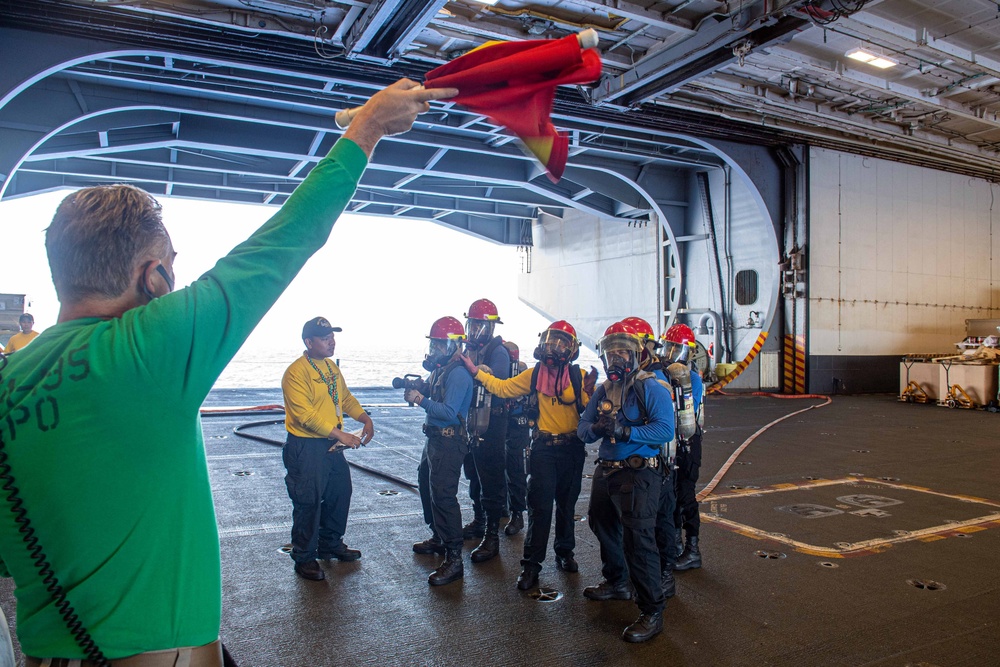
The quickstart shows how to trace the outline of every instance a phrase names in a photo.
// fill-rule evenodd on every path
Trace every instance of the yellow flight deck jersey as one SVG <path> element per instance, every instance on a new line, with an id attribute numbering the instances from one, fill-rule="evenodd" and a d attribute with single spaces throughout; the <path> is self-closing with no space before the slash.
<path id="1" fill-rule="evenodd" d="M 311 366 L 304 353 L 286 370 L 282 379 L 282 385 L 286 414 L 286 430 L 296 436 L 306 438 L 326 438 L 334 428 L 343 429 L 343 414 L 357 419 L 366 412 L 349 390 L 337 365 L 328 359 L 312 360 L 318 369 L 319 373 Z M 332 374 L 335 384 L 334 396 L 338 399 L 336 404 L 331 396 L 327 382 Z"/>
<path id="2" fill-rule="evenodd" d="M 18 350 L 22 349 L 26 346 L 40 334 L 36 331 L 31 332 L 26 334 L 21 332 L 12 335 L 3 351 L 6 355 Z"/>
<path id="3" fill-rule="evenodd" d="M 538 403 L 539 407 L 538 430 L 554 435 L 576 433 L 579 421 L 573 389 L 571 382 L 561 394 L 562 403 L 555 397 L 538 392 Z M 516 376 L 506 380 L 499 379 L 481 370 L 476 374 L 475 379 L 481 383 L 489 393 L 501 398 L 514 398 L 528 395 L 531 391 L 531 379 L 533 368 L 529 368 Z M 586 406 L 590 398 L 584 391 L 581 405 Z M 579 369 L 581 376 L 581 383 L 586 374 L 583 369 Z"/>

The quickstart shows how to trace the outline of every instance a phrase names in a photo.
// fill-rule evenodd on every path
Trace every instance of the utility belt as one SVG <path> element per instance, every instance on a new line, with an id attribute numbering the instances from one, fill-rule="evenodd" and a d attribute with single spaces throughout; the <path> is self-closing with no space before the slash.
<path id="1" fill-rule="evenodd" d="M 637 454 L 628 457 L 622 460 L 610 460 L 598 459 L 597 463 L 600 467 L 608 469 L 626 469 L 624 468 L 639 470 L 647 467 L 657 469 L 660 467 L 661 462 L 659 456 L 649 457 L 643 457 Z"/>
<path id="2" fill-rule="evenodd" d="M 222 667 L 223 663 L 221 640 L 217 640 L 204 646 L 175 648 L 146 652 L 123 658 L 109 660 L 110 667 L 174 667 L 178 665 L 186 665 L 190 667 Z M 98 663 L 85 659 L 49 658 L 40 658 L 25 656 L 25 667 L 97 667 Z"/>
<path id="3" fill-rule="evenodd" d="M 422 424 L 422 432 L 429 437 L 438 436 L 447 438 L 456 437 L 466 438 L 464 429 L 460 426 L 454 426 L 440 427 L 427 424 Z"/>
<path id="4" fill-rule="evenodd" d="M 553 434 L 537 431 L 532 434 L 532 446 L 537 445 L 552 446 L 575 445 L 582 445 L 582 442 L 575 433 L 571 434 Z"/>

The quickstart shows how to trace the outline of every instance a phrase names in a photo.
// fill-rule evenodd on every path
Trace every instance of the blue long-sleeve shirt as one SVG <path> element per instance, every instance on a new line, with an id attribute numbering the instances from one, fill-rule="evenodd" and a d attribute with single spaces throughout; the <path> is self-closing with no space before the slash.
<path id="1" fill-rule="evenodd" d="M 468 413 L 472 398 L 473 388 L 472 377 L 464 367 L 460 366 L 455 368 L 448 374 L 444 384 L 444 400 L 440 402 L 432 400 L 429 396 L 424 398 L 419 405 L 427 412 L 426 424 L 440 428 L 460 425 L 459 414 L 464 418 Z"/>
<path id="2" fill-rule="evenodd" d="M 509 379 L 511 363 L 509 351 L 501 342 L 492 351 L 488 359 L 485 360 L 479 359 L 479 353 L 471 357 L 478 363 L 484 363 L 491 369 L 490 374 L 499 379 Z"/>
<path id="3" fill-rule="evenodd" d="M 674 438 L 674 414 L 673 403 L 669 391 L 654 378 L 647 378 L 644 382 L 647 423 L 643 424 L 635 387 L 630 388 L 616 417 L 618 423 L 631 428 L 630 442 L 612 444 L 610 437 L 604 435 L 599 448 L 599 458 L 606 460 L 622 460 L 636 454 L 647 458 L 659 454 L 662 446 Z M 598 418 L 597 407 L 606 394 L 602 383 L 596 390 L 580 419 L 577 435 L 588 444 L 599 439 L 593 432 L 592 427 Z"/>

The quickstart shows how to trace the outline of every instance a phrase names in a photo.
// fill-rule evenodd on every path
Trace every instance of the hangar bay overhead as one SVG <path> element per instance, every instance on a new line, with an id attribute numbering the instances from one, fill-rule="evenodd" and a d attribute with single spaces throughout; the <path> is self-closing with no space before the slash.
<path id="1" fill-rule="evenodd" d="M 693 325 L 714 312 L 723 314 L 715 329 L 746 329 L 744 337 L 717 338 L 727 360 L 742 360 L 776 316 L 778 297 L 801 298 L 794 269 L 801 242 L 802 146 L 817 146 L 896 160 L 994 180 L 1000 167 L 1000 9 L 994 0 L 781 0 L 628 2 L 624 0 L 500 0 L 494 5 L 463 0 L 0 0 L 0 43 L 6 66 L 0 73 L 0 196 L 17 197 L 62 187 L 126 180 L 159 194 L 280 205 L 339 135 L 332 122 L 335 111 L 360 104 L 377 89 L 403 75 L 420 80 L 424 73 L 490 40 L 554 39 L 589 27 L 597 30 L 605 75 L 593 86 L 560 89 L 552 120 L 570 135 L 569 163 L 563 179 L 555 185 L 504 131 L 483 118 L 444 101 L 420 118 L 413 131 L 381 143 L 349 208 L 353 212 L 430 220 L 507 245 L 532 246 L 532 228 L 545 214 L 560 218 L 571 212 L 614 222 L 662 225 L 657 317 L 663 324 L 684 313 Z M 693 291 L 681 281 L 693 273 L 714 277 Z M 741 312 L 732 299 L 741 291 L 754 297 Z M 739 283 L 744 267 L 754 270 L 753 282 Z M 800 170 L 783 184 L 784 169 Z M 801 320 L 785 330 L 802 330 Z"/>
<path id="2" fill-rule="evenodd" d="M 165 193 L 278 204 L 302 176 L 304 167 L 334 139 L 328 130 L 330 112 L 362 102 L 374 89 L 402 74 L 414 77 L 487 41 L 559 37 L 591 26 L 599 33 L 605 76 L 595 87 L 560 92 L 555 123 L 572 134 L 571 164 L 635 169 L 710 164 L 716 159 L 676 133 L 759 143 L 806 142 L 992 177 L 999 166 L 1000 9 L 995 1 L 716 1 L 501 0 L 492 6 L 471 0 L 135 0 L 4 0 L 0 5 L 3 26 L 48 32 L 51 53 L 23 52 L 22 57 L 52 66 L 72 62 L 46 84 L 53 100 L 18 119 L 6 109 L 4 123 L 57 129 L 73 115 L 92 117 L 44 138 L 18 166 L 7 155 L 5 196 L 17 196 L 63 184 L 84 184 L 100 174 L 161 184 Z M 574 207 L 602 216 L 642 218 L 650 208 L 611 187 L 599 190 L 576 170 L 554 188 L 503 132 L 480 117 L 442 105 L 422 119 L 421 128 L 381 150 L 352 207 L 360 212 L 435 218 L 510 244 L 522 240 L 521 222 L 542 211 Z M 108 41 L 118 54 L 76 63 L 72 37 Z M 893 64 L 884 70 L 846 55 L 860 48 Z M 110 123 L 102 111 L 131 99 L 136 112 L 119 111 Z M 178 101 L 198 97 L 202 111 Z M 476 156 L 455 166 L 456 155 Z"/>

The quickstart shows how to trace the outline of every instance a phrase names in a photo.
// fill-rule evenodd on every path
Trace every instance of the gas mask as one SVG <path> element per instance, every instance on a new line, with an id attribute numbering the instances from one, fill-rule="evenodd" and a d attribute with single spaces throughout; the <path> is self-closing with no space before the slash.
<path id="1" fill-rule="evenodd" d="M 621 383 L 630 375 L 635 371 L 637 367 L 635 350 L 625 348 L 616 348 L 601 351 L 601 358 L 607 378 L 614 383 Z"/>
<path id="2" fill-rule="evenodd" d="M 429 372 L 432 372 L 446 365 L 454 355 L 457 350 L 457 344 L 454 340 L 432 339 L 430 341 L 429 351 L 422 364 L 423 368 Z"/>

